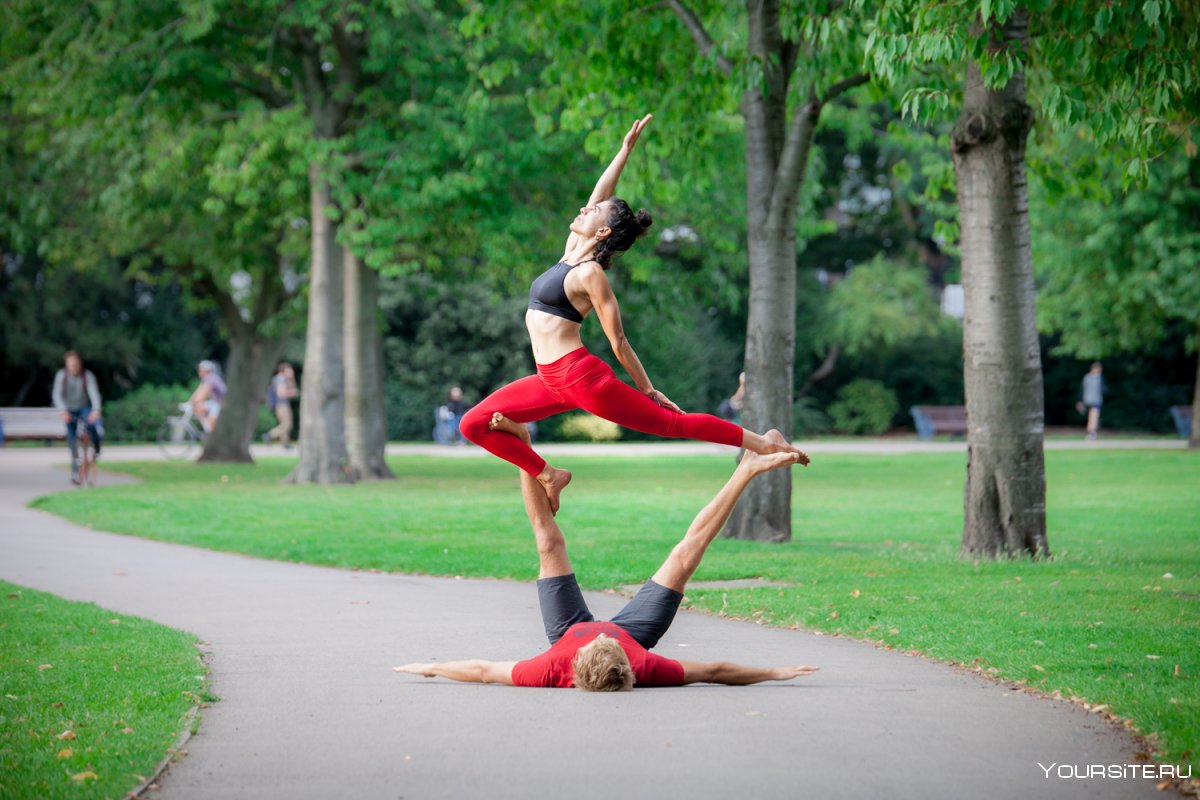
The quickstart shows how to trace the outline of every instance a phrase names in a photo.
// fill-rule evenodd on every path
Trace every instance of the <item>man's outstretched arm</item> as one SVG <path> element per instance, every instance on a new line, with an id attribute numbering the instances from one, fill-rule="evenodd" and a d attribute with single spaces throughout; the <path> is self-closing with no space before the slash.
<path id="1" fill-rule="evenodd" d="M 459 661 L 424 663 L 413 663 L 394 667 L 394 671 L 421 675 L 425 677 L 442 677 L 461 682 L 490 683 L 499 683 L 513 686 L 512 672 L 516 662 L 498 662 L 482 660 L 463 660 Z"/>
<path id="2" fill-rule="evenodd" d="M 783 681 L 798 677 L 806 676 L 818 671 L 819 667 L 807 665 L 771 668 L 752 667 L 728 662 L 695 662 L 681 661 L 684 671 L 684 684 L 701 683 L 710 683 L 730 685 L 748 685 L 770 681 Z"/>

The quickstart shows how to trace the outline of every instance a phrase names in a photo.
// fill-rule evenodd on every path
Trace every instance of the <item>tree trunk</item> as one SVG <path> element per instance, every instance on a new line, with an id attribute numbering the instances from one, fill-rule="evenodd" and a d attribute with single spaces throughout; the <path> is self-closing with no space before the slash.
<path id="1" fill-rule="evenodd" d="M 1045 520 L 1044 419 L 1042 369 L 1035 320 L 1035 292 L 1030 245 L 1025 162 L 1026 144 L 1032 121 L 1023 74 L 1017 73 L 1002 91 L 984 86 L 977 64 L 968 65 L 962 113 L 951 136 L 960 210 L 964 299 L 964 376 L 968 422 L 968 458 L 962 550 L 965 555 L 1049 557 Z M 1026 12 L 1019 10 L 992 36 L 995 47 L 1022 48 L 1027 37 Z"/>
<path id="2" fill-rule="evenodd" d="M 283 346 L 283 336 L 263 336 L 239 321 L 236 327 L 232 326 L 229 342 L 230 351 L 225 379 L 227 390 L 216 425 L 206 440 L 199 462 L 221 462 L 254 463 L 249 450 L 256 428 L 259 407 L 264 401 L 265 390 L 272 370 Z"/>
<path id="3" fill-rule="evenodd" d="M 308 320 L 300 412 L 299 461 L 287 480 L 299 483 L 343 483 L 354 481 L 348 470 L 344 422 L 343 332 L 343 285 L 341 248 L 336 241 L 334 224 L 326 213 L 331 201 L 329 184 L 315 164 L 310 167 L 312 251 L 309 285 Z"/>
<path id="4" fill-rule="evenodd" d="M 1188 444 L 1189 449 L 1200 449 L 1200 323 L 1198 323 L 1196 333 L 1197 363 L 1197 371 L 1194 386 L 1192 405 L 1191 429 Z"/>
<path id="5" fill-rule="evenodd" d="M 790 441 L 792 432 L 792 406 L 795 321 L 795 236 L 772 236 L 764 232 L 752 232 L 749 246 L 750 268 L 750 299 L 745 358 L 746 390 L 742 414 L 744 427 L 761 432 L 776 427 Z M 756 478 L 743 494 L 724 532 L 726 537 L 781 542 L 791 539 L 791 470 L 776 470 Z"/>
<path id="6" fill-rule="evenodd" d="M 796 261 L 794 195 L 789 208 L 788 190 L 798 194 L 802 167 L 792 186 L 779 186 L 780 180 L 791 180 L 780 175 L 785 150 L 791 145 L 787 131 L 787 79 L 780 56 L 784 46 L 779 27 L 778 2 L 747 2 L 750 52 L 764 65 L 763 85 L 750 88 L 742 98 L 742 113 L 745 120 L 748 214 L 749 300 L 745 358 L 746 388 L 742 414 L 744 427 L 760 433 L 775 427 L 791 440 L 793 417 Z M 723 533 L 725 537 L 779 542 L 791 539 L 791 470 L 777 470 L 759 477 L 745 490 Z M 802 163 L 806 161 L 813 128 L 810 124 L 803 146 Z M 798 108 L 793 115 L 807 115 L 809 107 Z"/>
<path id="7" fill-rule="evenodd" d="M 382 338 L 378 318 L 378 273 L 364 265 L 349 248 L 344 248 L 344 279 L 345 311 L 344 330 L 346 403 L 345 410 L 346 441 L 351 473 L 355 479 L 389 479 L 395 477 L 384 460 L 387 435 L 384 388 Z"/>

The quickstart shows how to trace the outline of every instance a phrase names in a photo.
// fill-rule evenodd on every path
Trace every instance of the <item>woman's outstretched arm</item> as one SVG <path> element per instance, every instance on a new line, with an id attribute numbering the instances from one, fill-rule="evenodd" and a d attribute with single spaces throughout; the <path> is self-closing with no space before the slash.
<path id="1" fill-rule="evenodd" d="M 513 685 L 512 672 L 516 662 L 497 662 L 481 660 L 466 660 L 435 663 L 413 663 L 395 667 L 393 671 L 422 675 L 426 677 L 443 677 L 462 682 L 497 683 Z"/>
<path id="2" fill-rule="evenodd" d="M 652 118 L 653 114 L 647 114 L 643 119 L 635 121 L 625 137 L 621 148 L 599 179 L 588 200 L 588 206 L 594 205 L 610 198 L 615 194 L 620 175 L 635 144 L 642 131 Z"/>
<path id="3" fill-rule="evenodd" d="M 579 270 L 583 285 L 616 357 L 632 379 L 639 390 L 666 408 L 676 411 L 682 410 L 661 392 L 655 389 L 638 357 L 625 335 L 618 303 L 605 273 L 593 265 L 588 265 Z"/>

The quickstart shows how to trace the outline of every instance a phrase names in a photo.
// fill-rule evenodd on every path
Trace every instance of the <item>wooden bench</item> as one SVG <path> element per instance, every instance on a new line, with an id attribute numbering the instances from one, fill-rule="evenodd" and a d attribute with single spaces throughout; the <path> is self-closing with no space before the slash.
<path id="1" fill-rule="evenodd" d="M 62 419 L 60 411 L 54 408 L 0 408 L 0 447 L 10 440 L 42 440 L 49 446 L 53 441 L 66 439 L 66 426 Z"/>
<path id="2" fill-rule="evenodd" d="M 1191 437 L 1191 432 L 1193 412 L 1193 406 L 1172 406 L 1170 412 L 1172 417 L 1179 437 L 1187 439 Z"/>
<path id="3" fill-rule="evenodd" d="M 925 440 L 932 439 L 937 433 L 948 433 L 958 435 L 964 435 L 967 431 L 967 418 L 965 406 L 912 406 L 910 410 L 919 438 Z"/>

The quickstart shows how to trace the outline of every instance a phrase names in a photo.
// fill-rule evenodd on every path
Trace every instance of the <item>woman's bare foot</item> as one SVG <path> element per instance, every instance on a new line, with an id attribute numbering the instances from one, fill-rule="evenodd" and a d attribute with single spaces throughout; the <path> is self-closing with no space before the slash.
<path id="1" fill-rule="evenodd" d="M 572 474 L 568 471 L 555 468 L 547 464 L 541 473 L 536 477 L 548 496 L 552 513 L 556 514 L 559 509 L 561 491 L 571 482 Z M 531 444 L 531 438 L 526 425 L 512 421 L 499 412 L 495 412 L 489 422 L 489 429 L 507 433 L 516 436 L 528 445 Z"/>
<path id="2" fill-rule="evenodd" d="M 571 481 L 573 475 L 569 471 L 555 468 L 547 464 L 541 473 L 537 476 L 537 480 L 545 490 L 550 503 L 552 514 L 556 514 L 560 507 L 560 496 L 562 491 Z"/>
<path id="3" fill-rule="evenodd" d="M 489 429 L 508 433 L 517 437 L 529 446 L 531 443 L 531 438 L 526 425 L 512 421 L 499 412 L 495 412 L 489 422 Z"/>
<path id="4" fill-rule="evenodd" d="M 791 463 L 798 463 L 806 467 L 810 462 L 809 456 L 796 448 L 776 429 L 772 429 L 762 436 L 747 429 L 744 429 L 743 448 L 756 454 L 765 455 L 784 453 L 795 454 L 798 458 Z"/>

